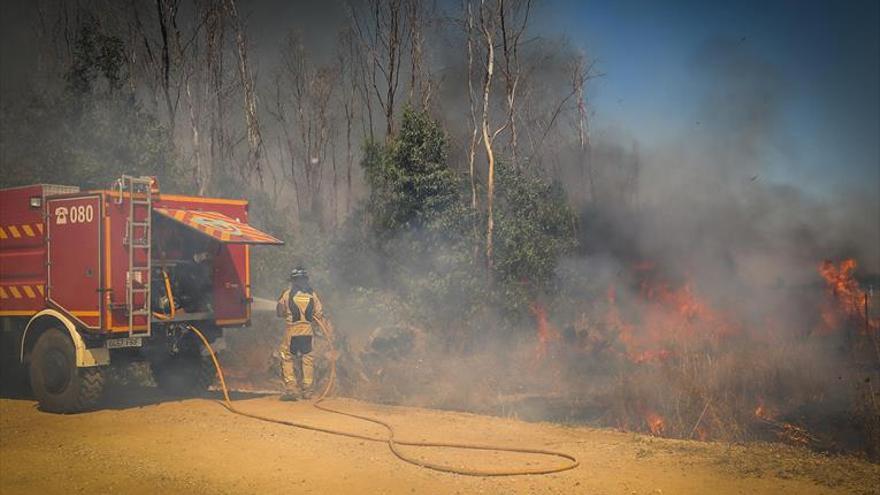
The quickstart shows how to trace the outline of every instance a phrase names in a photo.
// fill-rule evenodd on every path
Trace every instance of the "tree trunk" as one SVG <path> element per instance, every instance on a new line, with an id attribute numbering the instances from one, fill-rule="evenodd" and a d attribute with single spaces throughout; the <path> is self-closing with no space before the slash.
<path id="1" fill-rule="evenodd" d="M 263 144 L 257 112 L 256 96 L 254 80 L 249 67 L 247 55 L 247 40 L 234 0 L 226 0 L 226 4 L 232 23 L 239 62 L 238 67 L 244 94 L 244 111 L 246 123 L 249 150 L 247 166 L 243 178 L 247 179 L 246 175 L 250 173 L 256 173 L 261 186 L 263 182 L 262 173 L 262 148 Z"/>
<path id="2" fill-rule="evenodd" d="M 486 54 L 486 68 L 483 86 L 482 131 L 482 139 L 485 147 L 488 165 L 487 182 L 487 216 L 486 239 L 486 261 L 490 278 L 493 266 L 494 205 L 495 161 L 489 127 L 489 100 L 494 69 L 494 46 L 492 29 L 486 25 L 483 15 L 483 4 L 481 0 L 481 25 L 485 40 Z"/>
<path id="3" fill-rule="evenodd" d="M 471 191 L 471 205 L 475 215 L 479 209 L 477 190 L 477 186 L 475 168 L 475 156 L 480 126 L 477 119 L 476 111 L 477 103 L 472 80 L 473 74 L 474 17 L 470 0 L 466 0 L 467 4 L 466 8 L 467 14 L 466 24 L 467 32 L 467 38 L 468 90 L 471 120 L 472 126 L 472 134 L 468 153 L 469 175 Z"/>
<path id="4" fill-rule="evenodd" d="M 171 62 L 170 53 L 170 40 L 168 30 L 168 26 L 169 18 L 173 19 L 176 14 L 176 10 L 173 5 L 169 5 L 163 0 L 156 0 L 157 12 L 162 42 L 161 63 L 161 82 L 166 110 L 168 114 L 169 130 L 169 135 L 173 136 L 174 132 L 176 116 L 176 104 L 172 101 L 170 83 Z"/>
<path id="5" fill-rule="evenodd" d="M 394 129 L 394 103 L 397 87 L 400 68 L 399 51 L 401 48 L 401 25 L 400 0 L 390 0 L 389 5 L 390 8 L 388 40 L 388 58 L 387 87 L 386 106 L 385 110 L 386 114 L 386 141 L 390 140 L 393 135 Z"/>
<path id="6" fill-rule="evenodd" d="M 202 169 L 201 145 L 198 120 L 196 114 L 189 78 L 185 78 L 185 92 L 187 99 L 189 114 L 194 157 L 194 164 L 193 169 L 199 196 L 206 194 L 206 185 L 205 174 Z"/>

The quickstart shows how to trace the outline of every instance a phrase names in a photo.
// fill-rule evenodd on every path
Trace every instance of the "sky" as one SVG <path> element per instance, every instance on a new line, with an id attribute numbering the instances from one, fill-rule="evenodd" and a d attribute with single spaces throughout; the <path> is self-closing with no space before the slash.
<path id="1" fill-rule="evenodd" d="M 591 94 L 595 125 L 621 128 L 648 147 L 679 139 L 699 131 L 702 96 L 716 83 L 701 66 L 711 62 L 699 57 L 710 43 L 722 41 L 737 44 L 774 74 L 780 98 L 780 122 L 776 128 L 774 180 L 798 183 L 810 192 L 833 194 L 837 187 L 857 185 L 880 194 L 880 20 L 880 2 L 851 0 L 838 2 L 746 0 L 731 2 L 609 0 L 559 0 L 536 22 L 538 30 L 559 30 L 598 59 L 603 77 L 597 81 Z"/>

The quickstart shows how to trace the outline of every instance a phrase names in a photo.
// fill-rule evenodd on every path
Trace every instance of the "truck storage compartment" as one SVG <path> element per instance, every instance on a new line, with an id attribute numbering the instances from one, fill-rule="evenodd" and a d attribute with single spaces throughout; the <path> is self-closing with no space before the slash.
<path id="1" fill-rule="evenodd" d="M 159 215 L 154 215 L 154 221 L 151 295 L 153 312 L 179 320 L 204 319 L 213 319 L 213 308 L 214 262 L 223 246 L 209 237 L 197 233 L 173 221 Z"/>
<path id="2" fill-rule="evenodd" d="M 155 207 L 153 213 L 152 308 L 159 319 L 188 320 L 219 320 L 218 324 L 244 323 L 247 317 L 249 290 L 248 283 L 247 244 L 281 244 L 279 240 L 254 228 L 243 221 L 216 211 L 161 207 Z M 243 260 L 246 266 L 241 266 L 235 260 Z"/>

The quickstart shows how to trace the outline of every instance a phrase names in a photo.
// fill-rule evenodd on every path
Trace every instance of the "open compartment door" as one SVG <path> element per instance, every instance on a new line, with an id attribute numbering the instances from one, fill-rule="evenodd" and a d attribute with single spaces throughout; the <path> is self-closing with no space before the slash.
<path id="1" fill-rule="evenodd" d="M 252 244 L 281 245 L 282 241 L 253 227 L 246 223 L 217 212 L 209 211 L 166 208 L 154 208 L 155 212 L 181 224 L 192 230 L 213 238 L 223 243 L 232 244 Z"/>
<path id="2" fill-rule="evenodd" d="M 184 312 L 206 313 L 218 326 L 235 326 L 247 323 L 250 318 L 250 279 L 249 250 L 251 245 L 281 245 L 282 241 L 247 224 L 245 211 L 241 211 L 241 217 L 235 219 L 236 211 L 221 212 L 182 208 L 156 207 L 152 210 L 158 217 L 157 230 L 161 253 L 157 262 L 161 266 L 168 265 L 164 253 L 178 253 L 173 258 L 180 258 L 180 262 L 176 263 L 173 285 L 180 286 L 180 291 L 198 297 L 189 297 L 191 309 L 184 308 Z M 204 273 L 194 278 L 205 282 L 183 286 L 184 278 L 190 276 L 183 271 Z M 203 297 L 210 292 L 210 297 Z"/>

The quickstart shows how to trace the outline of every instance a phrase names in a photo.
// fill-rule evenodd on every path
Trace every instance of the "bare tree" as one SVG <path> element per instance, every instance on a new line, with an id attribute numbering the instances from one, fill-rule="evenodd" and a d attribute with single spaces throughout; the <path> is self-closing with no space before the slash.
<path id="1" fill-rule="evenodd" d="M 328 146 L 333 133 L 330 104 L 333 92 L 337 82 L 337 72 L 331 67 L 322 67 L 317 72 L 314 79 L 310 85 L 311 118 L 312 122 L 308 127 L 312 129 L 311 144 L 311 151 L 307 169 L 309 173 L 307 177 L 312 195 L 311 211 L 319 220 L 319 225 L 323 225 L 322 219 L 323 205 L 320 194 L 323 178 L 323 167 L 328 157 Z M 335 160 L 333 164 L 335 180 Z"/>
<path id="2" fill-rule="evenodd" d="M 399 86 L 403 55 L 411 39 L 411 31 L 407 22 L 404 0 L 371 0 L 368 4 L 369 12 L 363 12 L 355 6 L 354 2 L 349 3 L 351 20 L 362 46 L 372 62 L 370 73 L 370 85 L 385 115 L 386 125 L 386 140 L 392 138 L 394 131 L 394 121 L 395 99 Z"/>
<path id="3" fill-rule="evenodd" d="M 480 0 L 478 29 L 481 40 L 480 52 L 484 57 L 482 80 L 482 96 L 480 125 L 481 133 L 480 140 L 485 148 L 487 163 L 486 188 L 486 221 L 485 254 L 490 273 L 493 265 L 495 177 L 496 153 L 494 146 L 495 139 L 506 130 L 511 129 L 510 149 L 512 162 L 516 163 L 516 149 L 517 145 L 516 122 L 517 95 L 523 72 L 520 61 L 520 48 L 529 17 L 531 0 L 513 4 L 503 0 Z M 504 80 L 505 117 L 503 124 L 495 128 L 491 122 L 493 91 L 493 82 L 497 68 Z M 474 44 L 473 39 L 474 28 L 472 7 L 469 0 L 465 7 L 469 72 L 473 69 Z M 472 151 L 468 158 L 472 182 L 472 205 L 476 206 L 476 188 Z M 472 110 L 472 124 L 476 121 L 473 90 L 469 75 L 469 94 Z M 475 149 L 477 141 L 472 132 L 471 150 Z M 501 48 L 500 54 L 496 53 L 496 44 Z"/>
<path id="4" fill-rule="evenodd" d="M 256 173 L 258 181 L 262 185 L 262 156 L 263 142 L 257 110 L 256 95 L 254 77 L 250 69 L 248 61 L 248 45 L 245 28 L 237 9 L 235 0 L 226 0 L 226 8 L 235 37 L 236 51 L 238 58 L 238 69 L 243 91 L 244 111 L 247 131 L 248 149 L 248 158 L 246 162 L 246 166 L 242 171 L 242 178 L 246 179 L 250 173 Z"/>
<path id="5" fill-rule="evenodd" d="M 171 80 L 171 53 L 172 49 L 171 45 L 172 41 L 169 32 L 169 26 L 174 26 L 176 29 L 178 9 L 180 0 L 156 0 L 157 12 L 161 37 L 161 60 L 160 65 L 161 69 L 161 85 L 166 104 L 170 131 L 173 132 L 175 125 L 175 117 L 180 94 L 178 89 L 174 98 L 172 98 Z"/>
<path id="6" fill-rule="evenodd" d="M 334 134 L 331 103 L 334 90 L 338 80 L 338 71 L 333 67 L 313 67 L 299 35 L 291 32 L 282 50 L 282 70 L 276 77 L 276 94 L 275 109 L 271 112 L 281 125 L 287 144 L 291 167 L 285 172 L 295 187 L 301 218 L 317 221 L 319 225 L 323 225 L 323 206 L 321 192 L 323 177 L 323 168 L 328 158 L 328 146 Z M 336 156 L 330 156 L 332 166 Z M 288 111 L 288 102 L 293 105 Z"/>
<path id="7" fill-rule="evenodd" d="M 351 210 L 353 196 L 352 179 L 352 171 L 354 163 L 352 140 L 353 125 L 356 118 L 356 106 L 358 90 L 358 73 L 357 48 L 352 29 L 345 29 L 340 34 L 337 52 L 337 56 L 339 76 L 342 86 L 340 96 L 345 124 L 346 162 L 345 161 L 346 171 L 345 206 L 344 211 L 347 215 Z"/>
<path id="8" fill-rule="evenodd" d="M 304 49 L 297 34 L 290 33 L 282 50 L 282 65 L 279 72 L 275 77 L 275 110 L 269 110 L 279 123 L 284 134 L 289 163 L 289 167 L 281 167 L 285 177 L 293 184 L 294 188 L 297 210 L 302 217 L 305 208 L 303 201 L 308 193 L 301 185 L 298 178 L 297 163 L 302 157 L 295 135 L 295 125 L 299 121 L 298 117 L 304 115 L 305 111 L 302 107 L 305 93 L 306 71 Z M 292 118 L 288 115 L 287 104 L 290 100 L 294 103 L 295 113 Z"/>
<path id="9" fill-rule="evenodd" d="M 481 123 L 482 141 L 485 148 L 487 160 L 487 185 L 486 206 L 487 210 L 486 231 L 486 260 L 490 275 L 493 264 L 494 206 L 495 172 L 495 157 L 493 147 L 493 143 L 498 134 L 503 131 L 504 125 L 492 132 L 490 122 L 490 101 L 495 64 L 495 52 L 496 10 L 484 0 L 480 0 L 480 12 L 479 19 L 485 53 L 485 71 L 483 76 L 482 93 L 482 112 Z"/>
<path id="10" fill-rule="evenodd" d="M 510 154 L 511 162 L 515 167 L 517 163 L 517 140 L 516 109 L 517 95 L 522 75 L 522 69 L 520 61 L 520 50 L 522 43 L 522 37 L 526 30 L 531 10 L 531 0 L 526 0 L 519 2 L 508 2 L 504 0 L 498 0 L 498 22 L 500 29 L 502 56 L 501 72 L 505 83 L 505 96 L 507 107 L 507 126 L 510 131 Z"/>
<path id="11" fill-rule="evenodd" d="M 465 0 L 465 24 L 467 44 L 467 72 L 469 105 L 472 129 L 468 153 L 468 166 L 471 191 L 471 206 L 475 212 L 479 211 L 479 206 L 477 190 L 477 181 L 475 167 L 475 160 L 476 148 L 479 143 L 480 124 L 477 117 L 477 110 L 478 102 L 473 83 L 475 38 L 476 34 L 475 30 L 473 8 L 472 4 L 470 0 Z"/>
<path id="12" fill-rule="evenodd" d="M 423 111 L 428 108 L 432 94 L 432 82 L 430 78 L 424 49 L 425 37 L 425 28 L 429 27 L 433 16 L 432 11 L 426 11 L 427 2 L 422 2 L 411 0 L 407 2 L 407 21 L 411 32 L 410 39 L 410 72 L 409 103 L 414 106 L 418 105 Z"/>
<path id="13" fill-rule="evenodd" d="M 585 94 L 585 88 L 588 81 L 596 76 L 593 70 L 596 61 L 588 62 L 585 54 L 580 52 L 572 65 L 572 73 L 571 82 L 577 101 L 577 117 L 579 150 L 582 164 L 581 169 L 581 186 L 583 190 L 588 191 L 590 202 L 595 201 L 595 188 L 592 157 L 592 147 L 588 112 Z"/>
<path id="14" fill-rule="evenodd" d="M 199 194 L 205 194 L 209 188 L 211 161 L 203 159 L 202 149 L 203 145 L 202 132 L 203 119 L 202 110 L 205 106 L 206 94 L 198 92 L 199 81 L 206 80 L 203 56 L 210 57 L 213 49 L 208 38 L 205 43 L 207 51 L 201 53 L 203 29 L 213 23 L 208 20 L 216 17 L 218 9 L 214 1 L 198 2 L 184 11 L 192 13 L 191 17 L 181 18 L 181 0 L 155 0 L 155 28 L 149 17 L 143 20 L 137 4 L 133 4 L 129 21 L 132 45 L 142 47 L 140 52 L 132 51 L 132 59 L 143 60 L 143 68 L 146 72 L 148 85 L 152 90 L 157 107 L 160 96 L 164 104 L 167 130 L 170 138 L 174 140 L 178 112 L 181 100 L 185 103 L 189 122 L 190 146 L 192 159 L 191 176 Z M 132 91 L 137 87 L 132 81 Z M 214 34 L 209 32 L 206 38 Z"/>
<path id="15" fill-rule="evenodd" d="M 368 47 L 360 40 L 354 20 L 352 18 L 348 28 L 351 38 L 348 53 L 352 62 L 353 80 L 359 100 L 364 110 L 361 114 L 361 128 L 364 137 L 369 136 L 369 141 L 375 141 L 373 102 L 373 84 L 376 69 L 371 63 L 372 57 L 367 55 Z"/>
<path id="16" fill-rule="evenodd" d="M 194 79 L 198 77 L 197 71 L 201 64 L 201 55 L 199 51 L 199 31 L 204 24 L 203 20 L 204 12 L 196 7 L 195 12 L 196 19 L 194 31 L 189 39 L 184 43 L 181 32 L 175 19 L 172 24 L 175 53 L 180 67 L 180 76 L 188 111 L 193 159 L 192 174 L 193 180 L 200 194 L 205 194 L 207 187 L 206 173 L 204 167 L 201 150 L 202 146 L 200 129 L 201 123 L 200 109 L 202 105 L 196 101 L 197 96 L 193 92 Z"/>
<path id="17" fill-rule="evenodd" d="M 181 60 L 176 57 L 172 61 L 172 54 L 179 55 L 180 50 L 172 46 L 175 39 L 171 30 L 178 28 L 177 18 L 179 10 L 180 0 L 155 0 L 155 25 L 146 25 L 154 17 L 147 17 L 145 21 L 143 16 L 150 16 L 145 12 L 141 12 L 138 4 L 132 3 L 132 30 L 140 40 L 139 44 L 142 48 L 142 56 L 133 55 L 132 59 L 142 60 L 143 68 L 148 76 L 147 80 L 158 107 L 159 97 L 162 101 L 169 137 L 174 135 L 177 111 L 180 97 L 180 85 L 174 76 Z"/>
<path id="18" fill-rule="evenodd" d="M 208 109 L 209 122 L 208 127 L 208 156 L 200 173 L 199 191 L 201 195 L 209 190 L 214 179 L 215 171 L 225 169 L 225 165 L 231 161 L 232 143 L 228 136 L 226 118 L 226 102 L 229 93 L 224 76 L 224 72 L 225 10 L 219 0 L 206 0 L 205 45 L 204 63 L 206 72 L 202 86 L 203 98 Z"/>

